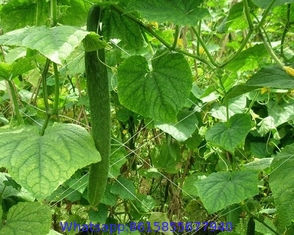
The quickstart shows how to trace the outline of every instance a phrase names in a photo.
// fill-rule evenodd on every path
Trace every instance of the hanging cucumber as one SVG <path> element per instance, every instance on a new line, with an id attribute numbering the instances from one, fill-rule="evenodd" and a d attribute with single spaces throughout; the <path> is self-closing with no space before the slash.
<path id="1" fill-rule="evenodd" d="M 87 81 L 87 85 L 90 107 L 92 134 L 97 149 L 100 153 L 102 159 L 100 162 L 90 165 L 88 191 L 88 196 L 90 204 L 94 206 L 98 205 L 105 191 L 108 176 L 110 148 L 110 105 L 108 83 L 107 69 L 105 65 L 105 49 L 99 49 L 98 51 L 86 52 L 85 55 L 85 64 Z M 100 22 L 101 10 L 100 6 L 95 5 L 89 10 L 87 24 L 87 30 L 97 32 Z"/>
<path id="2" fill-rule="evenodd" d="M 250 218 L 247 225 L 247 233 L 245 234 L 250 235 L 254 235 L 255 233 L 255 222 L 253 218 L 251 216 Z"/>

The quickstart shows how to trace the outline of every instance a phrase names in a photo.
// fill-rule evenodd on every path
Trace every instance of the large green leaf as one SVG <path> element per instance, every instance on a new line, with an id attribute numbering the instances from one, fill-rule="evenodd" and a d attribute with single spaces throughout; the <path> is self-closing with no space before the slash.
<path id="1" fill-rule="evenodd" d="M 218 123 L 213 126 L 207 131 L 205 136 L 207 141 L 210 142 L 215 145 L 223 148 L 231 152 L 234 152 L 235 148 L 242 143 L 245 139 L 248 133 L 252 127 L 252 123 L 249 115 L 245 114 L 236 114 L 230 118 L 228 122 L 222 123 Z"/>
<path id="2" fill-rule="evenodd" d="M 118 44 L 122 47 L 129 49 L 134 49 L 141 48 L 144 44 L 144 39 L 142 35 L 142 32 L 138 24 L 128 18 L 124 15 L 110 8 L 105 11 L 104 12 L 102 20 L 104 24 L 103 25 L 103 35 L 107 40 L 114 39 L 119 39 L 122 41 Z"/>
<path id="3" fill-rule="evenodd" d="M 101 160 L 100 155 L 96 149 L 91 135 L 83 128 L 79 126 L 71 124 L 56 124 L 51 127 L 48 127 L 44 136 L 39 136 L 37 127 L 24 128 L 0 133 L 0 165 L 7 168 L 11 176 L 20 184 L 30 192 L 38 199 L 43 199 L 50 195 L 57 187 L 70 177 L 78 169 Z"/>
<path id="4" fill-rule="evenodd" d="M 184 111 L 183 111 L 179 113 L 178 118 L 179 122 L 173 125 L 174 124 L 171 124 L 155 123 L 156 127 L 157 127 L 167 133 L 174 137 L 177 140 L 181 142 L 185 141 L 189 138 L 192 137 L 193 132 L 195 131 L 197 127 L 198 121 L 196 114 L 194 112 Z"/>
<path id="5" fill-rule="evenodd" d="M 184 105 L 192 86 L 192 75 L 189 65 L 183 55 L 178 53 L 164 52 L 160 51 L 155 54 L 152 60 L 152 68 L 148 64 L 147 60 L 143 57 L 139 56 L 133 56 L 125 60 L 118 68 L 118 93 L 120 102 L 129 109 L 145 117 L 149 117 L 159 122 L 175 123 L 177 114 Z"/>
<path id="6" fill-rule="evenodd" d="M 42 205 L 37 202 L 19 202 L 18 204 L 10 208 L 9 213 L 8 211 L 7 217 L 6 224 L 0 228 L 0 234 L 11 235 L 25 235 L 44 234 L 48 234 L 50 230 L 51 224 L 51 209 L 46 205 Z"/>
<path id="7" fill-rule="evenodd" d="M 233 204 L 238 203 L 259 193 L 258 186 L 258 175 L 257 171 L 249 170 L 242 170 L 244 171 L 232 172 L 221 172 L 213 173 L 206 178 L 196 182 L 196 186 L 198 190 L 199 196 L 208 212 L 211 214 L 225 208 L 226 207 Z"/>
<path id="8" fill-rule="evenodd" d="M 2 26 L 5 33 L 13 30 L 29 26 L 37 26 L 41 25 L 46 24 L 46 20 L 48 23 L 48 16 L 47 14 L 49 10 L 49 6 L 46 0 L 37 0 L 39 1 L 31 0 L 11 0 L 4 4 L 0 12 L 1 20 L 1 28 Z"/>
<path id="9" fill-rule="evenodd" d="M 61 13 L 60 20 L 58 21 L 62 24 L 67 25 L 80 26 L 84 26 L 87 18 L 88 13 L 88 9 L 91 7 L 90 2 L 85 1 L 81 0 L 58 0 L 58 5 L 60 9 Z"/>
<path id="10" fill-rule="evenodd" d="M 274 198 L 277 211 L 278 219 L 278 227 L 282 233 L 284 231 L 286 226 L 290 225 L 294 217 L 294 186 L 293 179 L 294 175 L 293 171 L 294 165 L 294 144 L 292 144 L 287 146 L 278 154 L 274 158 L 271 165 L 272 171 L 270 175 L 270 186 L 272 190 Z"/>
<path id="11" fill-rule="evenodd" d="M 16 30 L 13 31 L 0 36 L 0 45 L 18 46 L 22 46 L 39 51 L 42 54 L 51 60 L 56 63 L 61 64 L 82 41 L 87 37 L 85 41 L 85 47 L 88 47 L 92 50 L 102 48 L 104 48 L 107 44 L 99 39 L 99 35 L 95 34 L 97 36 L 93 38 L 93 33 L 81 29 L 76 27 L 70 26 L 59 26 L 51 28 L 47 28 L 43 26 L 39 27 L 29 27 Z M 97 46 L 93 49 L 93 44 Z"/>
<path id="12" fill-rule="evenodd" d="M 164 22 L 169 21 L 179 25 L 194 25 L 198 21 L 209 15 L 208 10 L 200 7 L 204 0 L 185 1 L 187 0 L 160 0 L 162 1 L 154 0 L 149 0 L 141 1 L 131 0 L 128 6 L 129 9 L 138 11 L 143 17 L 150 21 Z"/>
<path id="13" fill-rule="evenodd" d="M 289 89 L 293 89 L 294 87 L 294 77 L 286 73 L 287 72 L 280 67 L 273 66 L 275 67 L 271 67 L 263 68 L 251 77 L 245 84 L 247 86 L 264 87 L 268 88 Z"/>
<path id="14" fill-rule="evenodd" d="M 258 44 L 246 50 L 242 51 L 238 57 L 230 62 L 226 67 L 228 69 L 236 72 L 239 71 L 251 71 L 259 67 L 263 57 L 267 55 L 267 52 L 263 44 Z"/>

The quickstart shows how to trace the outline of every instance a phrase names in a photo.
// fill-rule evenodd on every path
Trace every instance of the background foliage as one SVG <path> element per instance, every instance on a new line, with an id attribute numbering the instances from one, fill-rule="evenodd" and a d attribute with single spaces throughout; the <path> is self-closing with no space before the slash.
<path id="1" fill-rule="evenodd" d="M 178 222 L 215 221 L 219 227 L 202 228 L 194 234 L 228 234 L 219 224 L 232 222 L 234 234 L 277 234 L 293 234 L 293 169 L 294 71 L 294 61 L 292 25 L 294 18 L 292 0 L 203 0 L 187 1 L 147 0 L 143 1 L 127 0 L 111 1 L 57 0 L 2 0 L 0 10 L 1 21 L 0 52 L 0 196 L 1 234 L 62 234 L 60 222 L 115 224 L 119 223 L 129 225 L 129 221 L 144 222 Z M 97 50 L 105 47 L 111 98 L 112 138 L 109 179 L 107 188 L 101 203 L 96 207 L 90 207 L 87 197 L 88 166 L 101 160 L 100 155 L 96 150 L 90 134 L 91 122 L 85 76 L 84 52 Z M 92 4 L 100 4 L 105 10 L 102 17 L 103 35 L 85 31 L 87 13 Z M 77 234 L 69 231 L 63 234 Z"/>

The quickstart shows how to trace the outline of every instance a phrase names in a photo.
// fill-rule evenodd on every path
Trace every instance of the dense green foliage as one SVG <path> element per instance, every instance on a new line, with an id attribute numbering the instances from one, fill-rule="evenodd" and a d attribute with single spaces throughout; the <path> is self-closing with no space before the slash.
<path id="1" fill-rule="evenodd" d="M 0 214 L 2 219 L 0 234 L 74 234 L 78 232 L 63 232 L 59 222 L 124 224 L 130 227 L 130 222 L 216 222 L 218 227 L 210 226 L 209 233 L 204 225 L 196 234 L 293 234 L 294 194 L 292 176 L 294 165 L 294 91 L 294 59 L 292 25 L 294 18 L 293 0 L 181 0 L 120 0 L 116 1 L 52 0 L 0 0 L 0 49 Z M 95 3 L 104 13 L 98 16 L 103 30 L 95 33 L 96 23 L 86 30 L 88 12 Z M 111 132 L 111 145 L 109 162 L 100 162 L 109 152 L 109 132 Z M 233 224 L 233 231 L 229 233 L 221 230 L 221 225 Z M 91 81 L 109 76 L 102 87 Z M 120 234 L 140 234 L 139 230 L 134 232 L 125 231 Z M 108 168 L 109 169 L 105 192 L 103 186 Z"/>

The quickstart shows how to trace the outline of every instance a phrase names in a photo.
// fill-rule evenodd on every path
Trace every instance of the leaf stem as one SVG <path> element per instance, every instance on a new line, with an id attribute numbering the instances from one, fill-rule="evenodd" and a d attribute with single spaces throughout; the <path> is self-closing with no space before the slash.
<path id="1" fill-rule="evenodd" d="M 287 4 L 287 18 L 286 20 L 284 29 L 282 34 L 281 41 L 280 52 L 282 57 L 286 60 L 287 60 L 287 59 L 284 53 L 284 46 L 286 35 L 288 32 L 291 25 L 290 19 L 291 15 L 291 4 Z"/>
<path id="2" fill-rule="evenodd" d="M 248 22 L 249 28 L 247 35 L 243 41 L 237 52 L 227 58 L 227 60 L 221 65 L 218 67 L 222 68 L 224 67 L 232 61 L 237 57 L 238 57 L 246 45 L 250 38 L 254 30 L 250 27 L 253 27 L 249 12 L 249 7 L 247 3 L 246 5 L 246 0 L 244 5 L 245 9 L 245 15 Z M 269 5 L 264 12 L 261 20 L 256 27 L 255 30 L 259 30 L 262 26 L 269 12 L 276 0 L 272 0 Z"/>
<path id="3" fill-rule="evenodd" d="M 201 45 L 205 52 L 211 63 L 212 64 L 216 67 L 218 67 L 218 65 L 212 57 L 207 48 L 204 42 L 200 36 L 198 32 L 195 27 L 191 27 L 194 33 L 197 38 L 197 39 Z"/>
<path id="4" fill-rule="evenodd" d="M 266 40 L 260 28 L 260 36 L 262 39 L 265 47 L 268 52 L 276 63 L 283 68 L 284 66 L 284 65 L 281 61 L 277 56 L 273 50 L 271 46 Z"/>
<path id="5" fill-rule="evenodd" d="M 55 113 L 58 117 L 58 113 L 59 97 L 59 74 L 58 70 L 57 65 L 56 63 L 53 63 L 54 74 L 55 80 L 55 91 L 54 100 L 54 104 L 52 112 L 52 115 L 55 115 Z"/>
<path id="6" fill-rule="evenodd" d="M 254 28 L 250 15 L 250 11 L 249 7 L 248 0 L 247 0 L 242 1 L 244 2 L 244 10 L 247 22 L 248 22 L 249 29 L 251 30 L 255 29 Z"/>
<path id="7" fill-rule="evenodd" d="M 11 94 L 13 104 L 13 108 L 16 115 L 17 119 L 19 125 L 24 123 L 21 115 L 20 114 L 19 107 L 16 94 L 15 88 L 11 80 L 12 79 L 8 79 L 8 83 Z"/>
<path id="8" fill-rule="evenodd" d="M 51 0 L 50 3 L 50 9 L 51 23 L 51 27 L 53 27 L 57 25 L 57 0 Z"/>
<path id="9" fill-rule="evenodd" d="M 47 128 L 48 122 L 50 118 L 51 114 L 50 113 L 50 109 L 48 101 L 48 97 L 47 82 L 47 74 L 49 69 L 50 63 L 51 62 L 47 57 L 46 61 L 42 74 L 42 87 L 43 99 L 45 107 L 46 115 L 46 119 L 44 123 L 42 128 L 41 135 L 44 135 L 45 129 Z"/>
<path id="10" fill-rule="evenodd" d="M 173 44 L 171 48 L 171 50 L 175 50 L 176 47 L 178 42 L 179 34 L 180 32 L 178 24 L 177 26 L 176 24 L 174 36 L 174 40 Z"/>

